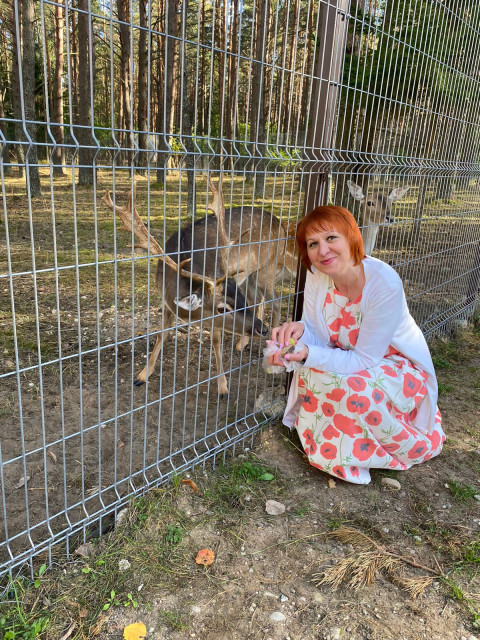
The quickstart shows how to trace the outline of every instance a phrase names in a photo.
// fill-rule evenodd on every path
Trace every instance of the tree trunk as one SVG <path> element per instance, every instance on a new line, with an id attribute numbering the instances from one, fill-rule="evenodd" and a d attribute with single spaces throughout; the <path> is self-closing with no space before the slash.
<path id="1" fill-rule="evenodd" d="M 148 78 L 148 74 L 147 19 L 147 5 L 145 0 L 140 0 L 139 5 L 139 23 L 140 27 L 138 45 L 138 90 L 137 127 L 139 132 L 138 139 L 139 152 L 138 165 L 141 167 L 146 167 L 148 158 L 147 143 L 147 108 L 148 90 L 147 86 Z"/>
<path id="2" fill-rule="evenodd" d="M 88 0 L 78 0 L 78 87 L 80 88 L 78 98 L 78 124 L 76 136 L 80 145 L 79 154 L 79 185 L 92 186 L 94 179 L 93 156 L 91 129 L 92 123 L 91 100 L 91 78 L 89 60 L 89 55 L 91 46 L 89 24 L 90 17 L 88 13 Z"/>
<path id="3" fill-rule="evenodd" d="M 25 129 L 29 139 L 30 145 L 27 149 L 26 156 L 26 163 L 28 163 L 28 175 L 30 190 L 30 195 L 33 197 L 41 195 L 41 187 L 38 167 L 37 142 L 36 137 L 37 131 L 37 127 L 34 122 L 36 118 L 35 107 L 35 54 L 34 31 L 35 12 L 34 9 L 34 0 L 24 0 L 22 10 L 22 27 L 23 31 L 22 38 L 23 42 L 22 59 L 23 93 L 25 124 Z"/>
<path id="4" fill-rule="evenodd" d="M 181 70 L 183 86 L 183 101 L 181 105 L 182 115 L 182 141 L 186 151 L 185 165 L 187 170 L 187 210 L 188 216 L 194 218 L 196 210 L 195 178 L 194 165 L 195 156 L 193 151 L 195 151 L 192 136 L 192 129 L 193 115 L 189 98 L 188 89 L 188 64 L 185 44 L 184 46 L 183 65 Z M 185 23 L 187 19 L 189 0 L 184 0 L 183 5 L 184 35 L 186 35 L 186 27 Z"/>
<path id="5" fill-rule="evenodd" d="M 265 151 L 266 134 L 265 119 L 264 67 L 266 44 L 266 27 L 269 17 L 269 0 L 259 0 L 255 23 L 254 56 L 255 62 L 252 74 L 252 84 L 251 93 L 253 97 L 251 105 L 251 139 L 252 143 L 253 167 L 255 174 L 255 196 L 263 195 L 265 180 L 263 155 Z"/>
<path id="6" fill-rule="evenodd" d="M 236 101 L 235 99 L 237 87 L 237 72 L 238 64 L 237 60 L 238 42 L 238 0 L 233 0 L 233 15 L 231 19 L 230 30 L 230 55 L 228 59 L 227 80 L 227 102 L 225 112 L 225 126 L 226 140 L 224 144 L 230 164 L 230 168 L 233 168 L 233 137 L 236 130 Z"/>
<path id="7" fill-rule="evenodd" d="M 63 99 L 62 80 L 64 61 L 64 33 L 65 23 L 62 6 L 57 4 L 55 7 L 55 68 L 53 82 L 53 107 L 52 112 L 53 126 L 51 127 L 53 136 L 57 145 L 52 151 L 53 171 L 54 175 L 64 175 L 65 156 L 64 141 Z"/>
<path id="8" fill-rule="evenodd" d="M 157 171 L 157 184 L 163 184 L 167 162 L 168 139 L 172 131 L 171 122 L 172 110 L 172 106 L 174 99 L 174 89 L 173 84 L 176 50 L 176 37 L 178 29 L 178 19 L 177 12 L 178 0 L 166 0 L 165 15 L 165 27 L 166 41 L 165 45 L 164 84 L 159 86 L 159 113 L 164 116 L 158 124 L 157 130 L 161 135 L 159 141 L 158 148 L 160 152 L 158 155 L 157 166 L 164 169 Z"/>
<path id="9" fill-rule="evenodd" d="M 128 23 L 130 20 L 129 9 L 130 5 L 129 0 L 117 0 L 117 10 L 119 23 L 120 41 L 120 79 L 122 90 L 122 102 L 124 122 L 123 128 L 127 131 L 133 132 L 133 128 L 131 102 L 132 96 L 132 92 L 130 72 L 131 66 L 131 38 L 130 29 Z M 124 146 L 134 149 L 134 142 L 131 140 L 132 132 L 129 136 L 125 135 L 131 139 L 124 140 Z M 130 150 L 127 154 L 128 161 L 131 161 L 132 152 Z"/>

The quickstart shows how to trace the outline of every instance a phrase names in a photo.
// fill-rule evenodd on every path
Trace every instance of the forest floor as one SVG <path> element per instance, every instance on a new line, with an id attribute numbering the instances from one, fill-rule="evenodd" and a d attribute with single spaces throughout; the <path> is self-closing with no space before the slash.
<path id="1" fill-rule="evenodd" d="M 148 640 L 368 640 L 472 640 L 480 636 L 480 326 L 460 332 L 454 340 L 437 341 L 432 348 L 439 381 L 440 403 L 447 440 L 441 456 L 406 472 L 373 471 L 371 485 L 360 487 L 333 479 L 309 466 L 296 437 L 277 421 L 259 436 L 257 445 L 207 471 L 197 470 L 130 503 L 112 532 L 77 549 L 69 563 L 58 562 L 51 570 L 38 572 L 35 586 L 17 578 L 0 604 L 0 638 L 75 638 L 121 639 L 127 627 L 133 639 L 141 637 L 131 624 L 144 623 Z M 215 553 L 213 564 L 206 566 L 195 563 L 197 551 L 207 548 Z M 267 513 L 267 500 L 280 503 L 278 515 Z M 392 478 L 401 484 L 397 489 L 386 485 Z"/>

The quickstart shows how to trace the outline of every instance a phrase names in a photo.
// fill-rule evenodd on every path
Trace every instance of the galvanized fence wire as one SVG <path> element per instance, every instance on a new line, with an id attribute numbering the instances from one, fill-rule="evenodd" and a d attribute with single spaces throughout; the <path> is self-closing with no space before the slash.
<path id="1" fill-rule="evenodd" d="M 403 279 L 411 310 L 429 338 L 469 319 L 479 303 L 480 242 L 478 29 L 480 8 L 466 0 L 453 5 L 435 0 L 373 3 L 325 0 L 226 2 L 103 3 L 14 0 L 14 18 L 6 22 L 0 64 L 6 88 L 0 111 L 0 173 L 3 221 L 0 278 L 2 338 L 0 473 L 0 573 L 8 572 L 44 553 L 50 562 L 59 542 L 67 555 L 89 537 L 107 529 L 119 510 L 137 495 L 193 467 L 214 466 L 239 448 L 252 446 L 255 434 L 282 412 L 285 380 L 265 373 L 261 364 L 266 328 L 299 312 L 294 227 L 307 208 L 330 201 L 354 210 L 373 254 L 393 264 Z M 217 202 L 207 180 L 219 185 L 225 204 L 225 232 L 208 206 Z M 136 210 L 146 225 L 148 241 L 122 229 Z M 174 271 L 157 250 L 154 240 L 191 278 Z M 22 52 L 32 50 L 37 58 L 37 81 Z M 355 183 L 364 195 L 355 200 L 346 181 Z M 410 187 L 396 203 L 392 189 Z M 158 357 L 152 371 L 140 373 L 142 366 Z"/>

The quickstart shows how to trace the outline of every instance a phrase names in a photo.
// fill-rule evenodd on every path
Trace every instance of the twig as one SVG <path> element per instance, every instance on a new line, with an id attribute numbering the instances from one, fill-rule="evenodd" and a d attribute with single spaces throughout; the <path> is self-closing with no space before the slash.
<path id="1" fill-rule="evenodd" d="M 71 636 L 73 632 L 76 627 L 76 622 L 73 622 L 68 629 L 59 639 L 60 640 L 66 640 Z"/>

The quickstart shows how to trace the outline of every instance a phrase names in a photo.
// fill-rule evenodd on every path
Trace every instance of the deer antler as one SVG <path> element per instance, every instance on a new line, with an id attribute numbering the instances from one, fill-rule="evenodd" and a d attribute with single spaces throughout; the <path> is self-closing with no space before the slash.
<path id="1" fill-rule="evenodd" d="M 198 274 L 194 272 L 187 271 L 182 267 L 191 259 L 189 258 L 178 264 L 169 256 L 165 254 L 163 249 L 149 232 L 134 206 L 132 211 L 132 203 L 135 199 L 135 189 L 129 193 L 126 206 L 122 207 L 113 203 L 109 190 L 106 191 L 102 199 L 108 207 L 118 215 L 122 223 L 122 228 L 132 234 L 132 223 L 133 225 L 133 232 L 138 241 L 138 246 L 158 255 L 166 264 L 183 276 L 191 279 L 195 281 L 204 283 L 208 288 L 214 288 L 217 282 L 207 276 Z"/>

